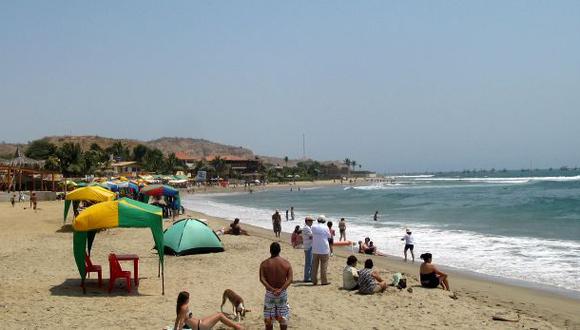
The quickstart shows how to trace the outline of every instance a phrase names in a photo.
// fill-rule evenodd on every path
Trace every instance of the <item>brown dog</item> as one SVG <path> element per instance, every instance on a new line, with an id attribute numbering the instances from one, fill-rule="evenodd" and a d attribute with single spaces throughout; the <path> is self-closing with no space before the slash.
<path id="1" fill-rule="evenodd" d="M 246 312 L 250 312 L 250 310 L 245 308 L 243 300 L 241 296 L 237 294 L 231 289 L 226 289 L 223 294 L 221 308 L 222 313 L 223 311 L 223 307 L 227 299 L 232 303 L 234 315 L 235 315 L 235 319 L 239 321 L 239 320 L 244 318 Z"/>

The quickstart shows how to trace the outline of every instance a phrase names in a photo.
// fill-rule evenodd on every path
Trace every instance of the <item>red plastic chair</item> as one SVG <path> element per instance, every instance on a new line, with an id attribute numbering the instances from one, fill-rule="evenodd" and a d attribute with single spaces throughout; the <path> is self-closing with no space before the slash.
<path id="1" fill-rule="evenodd" d="M 117 258 L 115 254 L 110 254 L 109 257 L 110 274 L 109 287 L 108 292 L 110 293 L 114 284 L 116 279 L 121 278 L 126 278 L 127 290 L 129 293 L 131 290 L 131 271 L 123 271 Z"/>
<path id="2" fill-rule="evenodd" d="M 85 273 L 89 278 L 91 272 L 96 272 L 98 276 L 98 286 L 101 287 L 102 285 L 102 269 L 100 265 L 93 265 L 88 255 L 85 255 Z"/>

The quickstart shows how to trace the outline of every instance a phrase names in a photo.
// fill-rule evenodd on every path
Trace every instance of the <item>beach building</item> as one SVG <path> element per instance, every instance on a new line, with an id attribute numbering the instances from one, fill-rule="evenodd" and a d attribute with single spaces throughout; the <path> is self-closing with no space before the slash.
<path id="1" fill-rule="evenodd" d="M 200 160 L 206 163 L 211 163 L 217 159 L 220 159 L 234 171 L 241 173 L 253 173 L 257 172 L 260 166 L 261 162 L 259 159 L 243 157 L 232 155 L 212 155 L 200 157 L 189 156 L 186 152 L 176 152 L 176 158 L 184 162 L 189 169 L 193 169 Z"/>
<path id="2" fill-rule="evenodd" d="M 18 146 L 14 158 L 0 163 L 0 191 L 8 191 L 45 190 L 56 191 L 56 185 L 58 172 L 44 169 L 44 161 L 41 161 L 29 158 L 23 155 Z"/>
<path id="3" fill-rule="evenodd" d="M 122 176 L 137 177 L 142 171 L 142 166 L 138 162 L 134 161 L 119 161 L 111 164 L 113 175 L 118 176 Z"/>

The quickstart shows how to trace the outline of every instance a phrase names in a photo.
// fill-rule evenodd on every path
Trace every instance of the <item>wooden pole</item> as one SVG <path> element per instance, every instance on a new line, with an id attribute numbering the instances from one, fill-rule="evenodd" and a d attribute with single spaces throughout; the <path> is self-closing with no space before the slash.
<path id="1" fill-rule="evenodd" d="M 22 169 L 20 169 L 19 172 L 19 176 L 18 191 L 22 191 Z"/>
<path id="2" fill-rule="evenodd" d="M 55 192 L 55 186 L 54 173 L 51 173 L 52 189 L 53 192 Z"/>

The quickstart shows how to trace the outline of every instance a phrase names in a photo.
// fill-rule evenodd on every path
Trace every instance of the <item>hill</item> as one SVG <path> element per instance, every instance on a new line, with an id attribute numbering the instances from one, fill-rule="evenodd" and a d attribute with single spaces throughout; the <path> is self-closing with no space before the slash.
<path id="1" fill-rule="evenodd" d="M 240 157 L 254 158 L 255 156 L 252 150 L 241 147 L 222 144 L 202 139 L 171 137 L 164 137 L 149 141 L 142 141 L 134 139 L 120 139 L 97 136 L 49 136 L 42 139 L 59 146 L 67 142 L 80 143 L 82 150 L 88 150 L 94 142 L 104 149 L 111 146 L 115 143 L 120 142 L 131 150 L 140 143 L 151 148 L 158 148 L 166 155 L 172 153 L 183 152 L 193 157 L 200 157 L 214 155 L 232 155 Z M 0 143 L 0 156 L 6 156 L 11 157 L 15 152 L 18 145 L 24 150 L 27 148 L 27 144 Z"/>

